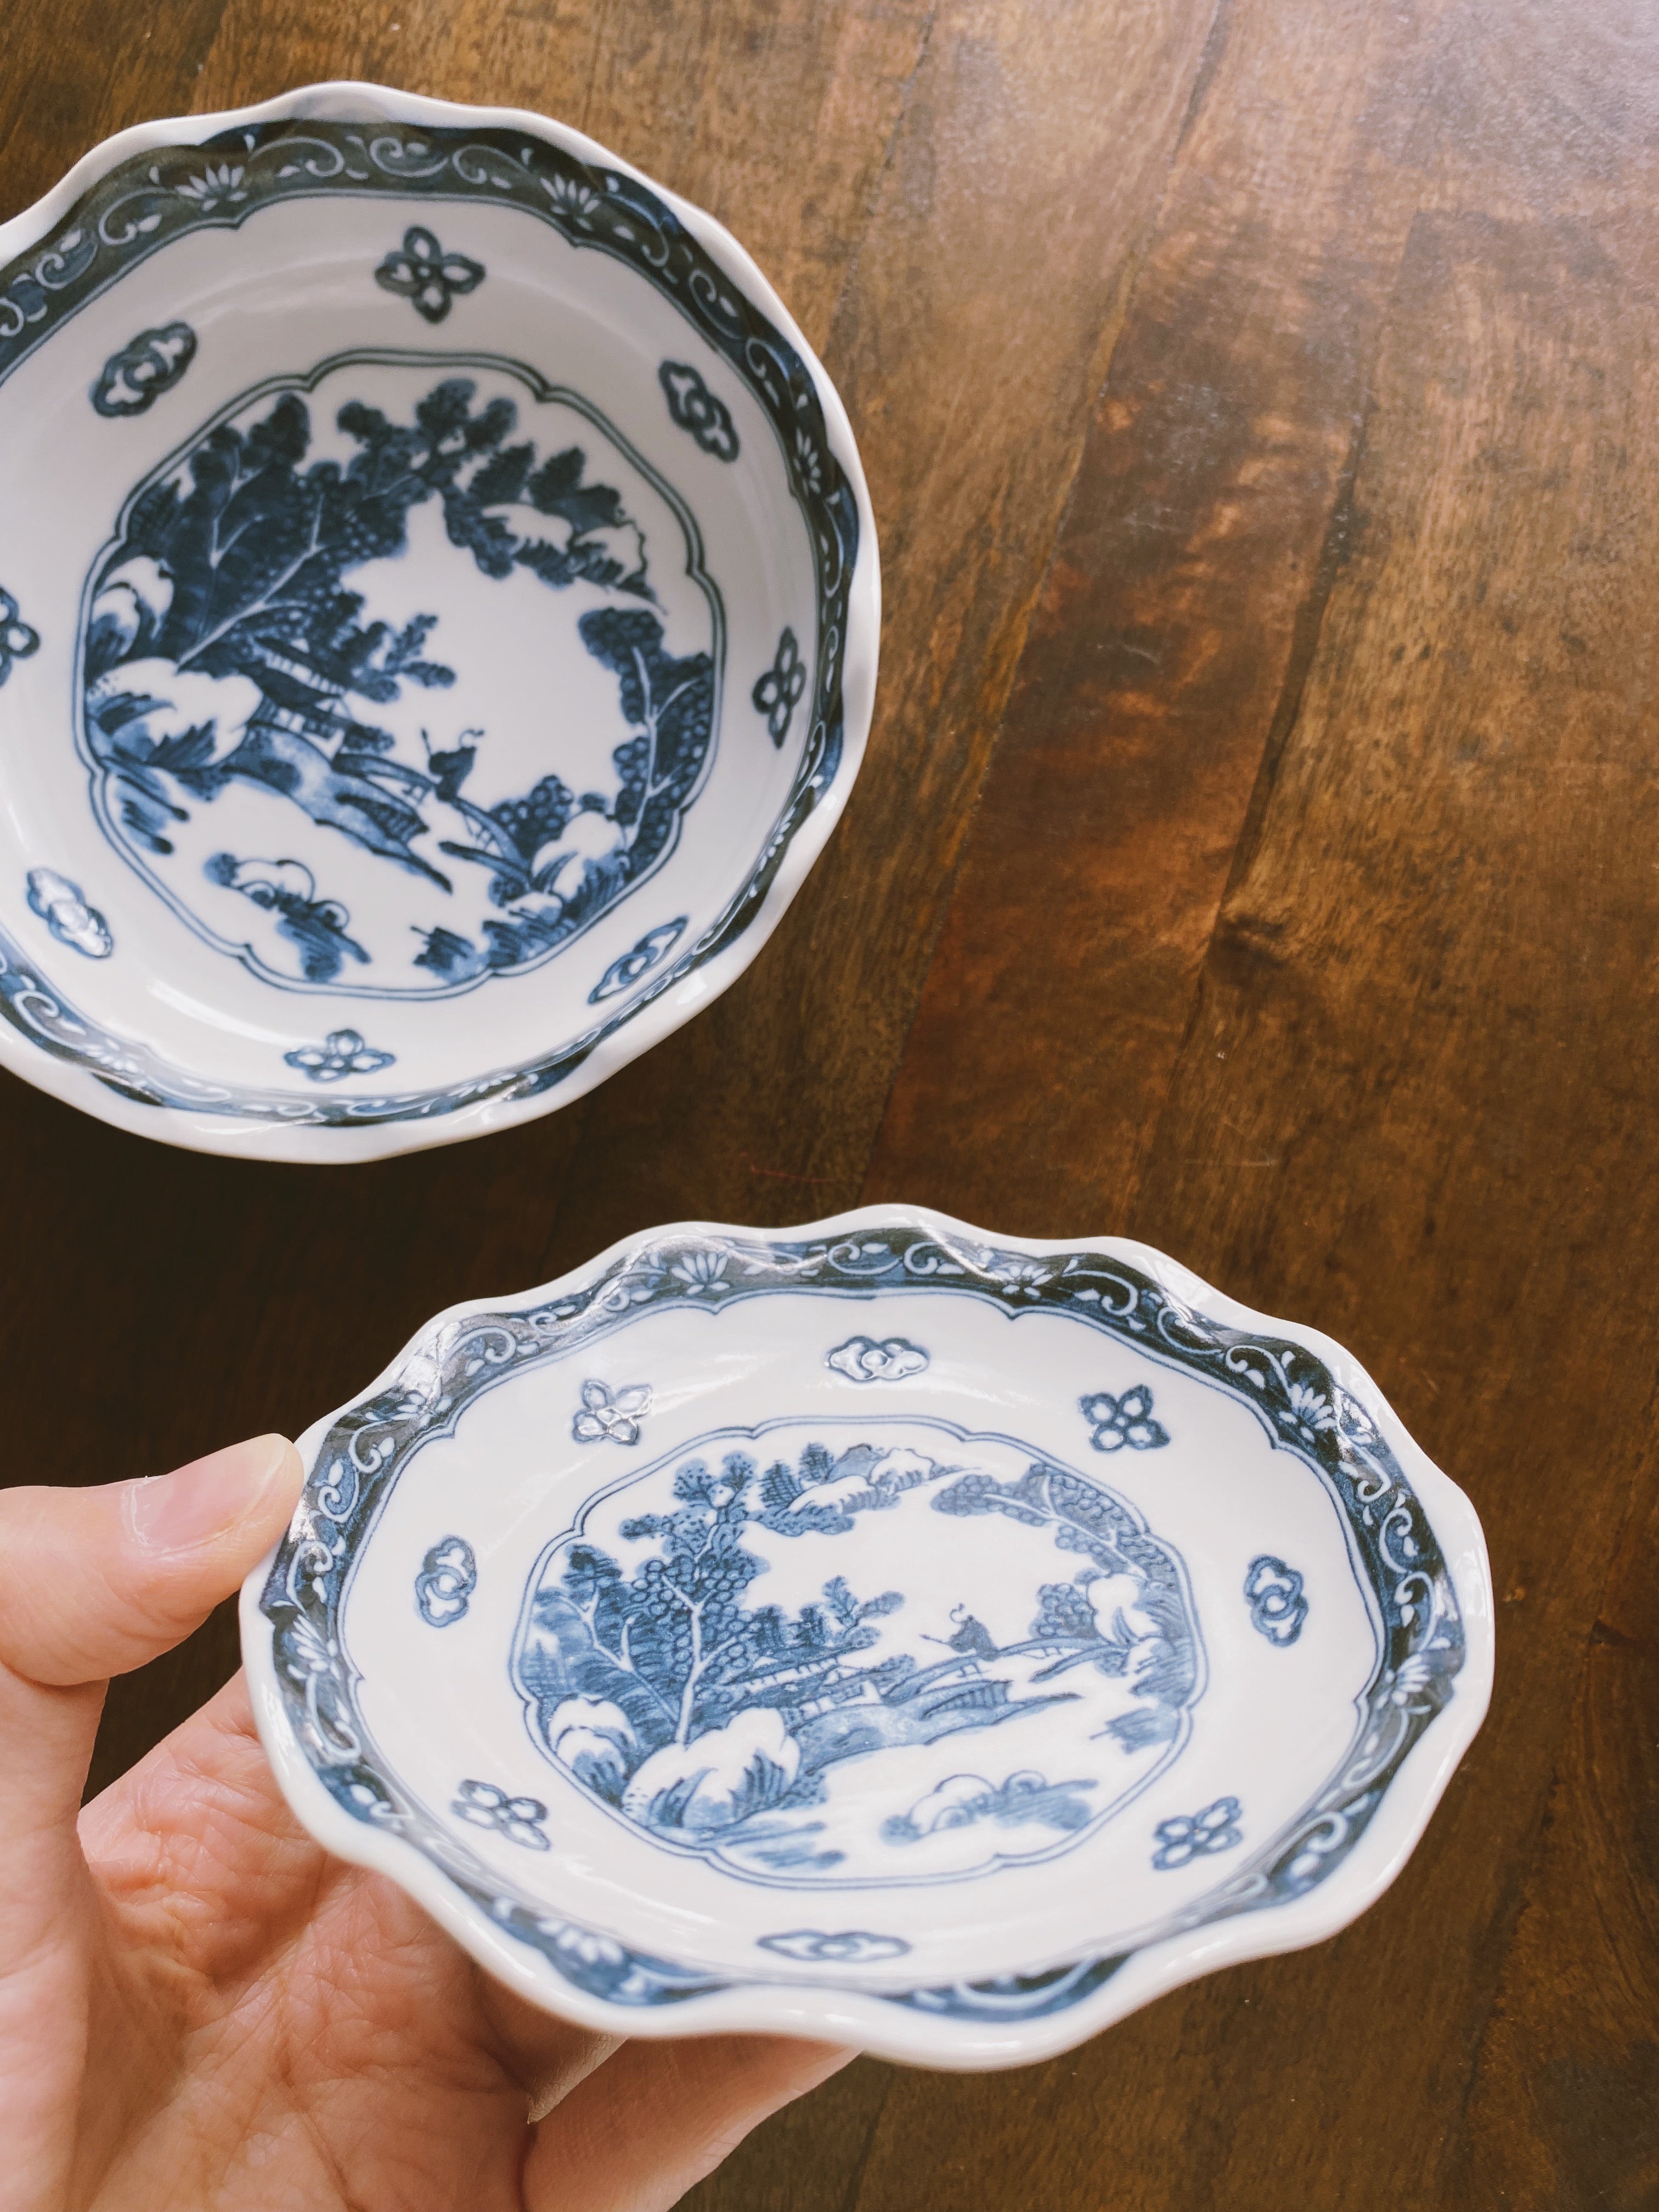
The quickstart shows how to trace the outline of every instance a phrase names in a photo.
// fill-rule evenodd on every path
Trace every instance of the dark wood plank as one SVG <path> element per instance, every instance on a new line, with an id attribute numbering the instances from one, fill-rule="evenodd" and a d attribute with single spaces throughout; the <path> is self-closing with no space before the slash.
<path id="1" fill-rule="evenodd" d="M 1651 1448 L 1639 1460 L 1636 1500 L 1597 1615 L 1547 1813 L 1545 1846 L 1528 1881 L 1503 1980 L 1480 2054 L 1462 2159 L 1462 2200 L 1473 2204 L 1547 2204 L 1638 2212 L 1659 2202 L 1659 1469 Z M 1528 1632 L 1530 1590 L 1506 1594 L 1513 1636 Z"/>
<path id="2" fill-rule="evenodd" d="M 1378 84 L 1404 58 L 1400 28 L 1361 0 L 1317 13 L 1296 1 L 1229 13 L 1115 349 L 979 814 L 863 1190 L 865 1197 L 925 1199 L 1003 1230 L 1058 1235 L 1082 1222 L 1120 1222 L 1138 1160 L 1163 1100 L 1261 761 L 1295 697 L 1346 528 L 1328 526 L 1348 488 L 1377 328 L 1421 183 L 1389 159 L 1403 119 Z M 1034 1085 L 1033 1067 L 1064 1074 Z"/>

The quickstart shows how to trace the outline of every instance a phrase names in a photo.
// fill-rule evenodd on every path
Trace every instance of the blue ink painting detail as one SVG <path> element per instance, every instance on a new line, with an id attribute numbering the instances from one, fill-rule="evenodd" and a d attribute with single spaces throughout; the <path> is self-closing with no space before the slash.
<path id="1" fill-rule="evenodd" d="M 126 418 L 142 414 L 181 380 L 196 356 L 198 340 L 191 325 L 180 320 L 144 331 L 110 356 L 90 393 L 92 404 L 98 414 L 107 418 Z"/>
<path id="2" fill-rule="evenodd" d="M 487 274 L 484 265 L 462 254 L 444 252 L 433 232 L 416 225 L 405 231 L 401 249 L 389 252 L 375 271 L 376 282 L 385 289 L 409 299 L 424 319 L 434 325 L 449 315 L 454 298 L 474 291 Z"/>
<path id="3" fill-rule="evenodd" d="M 1162 1362 L 1263 1412 L 1309 1466 L 1338 1513 L 1381 1626 L 1380 1656 L 1363 1702 L 1358 1749 L 1316 1794 L 1291 1827 L 1239 1864 L 1187 1925 L 1210 1924 L 1301 1898 L 1340 1868 L 1364 1833 L 1408 1755 L 1453 1698 L 1468 1653 L 1456 1596 L 1434 1528 L 1384 1434 L 1312 1352 L 1292 1340 L 1231 1327 L 1194 1310 L 1117 1255 L 1082 1248 L 1032 1264 L 1025 1255 L 919 1224 L 897 1223 L 836 1240 L 682 1231 L 638 1244 L 543 1304 L 473 1313 L 386 1389 L 343 1413 L 319 1449 L 306 1492 L 307 1517 L 280 1546 L 258 1604 L 270 1627 L 276 1683 L 295 1741 L 319 1784 L 351 1819 L 401 1836 L 498 1926 L 574 1989 L 625 2007 L 659 2010 L 734 1985 L 729 1975 L 639 1952 L 514 1893 L 493 1869 L 457 1865 L 453 1837 L 374 1748 L 339 1641 L 340 1608 L 355 1553 L 413 1455 L 484 1395 L 540 1365 L 576 1358 L 629 1317 L 696 1304 L 715 1285 L 732 1300 L 820 1295 L 831 1304 L 881 1294 L 969 1296 L 1018 1317 L 1037 1307 L 1007 1303 L 1018 1291 L 1129 1352 L 1154 1346 Z M 1125 1965 L 1118 1953 L 1039 1972 L 887 1993 L 885 2002 L 961 2022 L 1006 2023 L 1052 2016 L 1085 2002 Z M 614 1776 L 625 1771 L 634 1724 L 619 1705 L 567 1750 Z M 1293 1389 L 1333 1409 L 1310 1442 L 1290 1434 Z M 1218 1850 L 1238 1810 L 1224 1800 L 1206 1809 Z M 584 1621 L 569 1657 L 593 1657 L 598 1640 Z M 1172 1856 L 1195 1844 L 1193 1832 L 1158 1838 Z M 531 1596 L 560 1580 L 550 1558 Z M 520 1675 L 532 1650 L 521 1633 Z"/>
<path id="4" fill-rule="evenodd" d="M 902 1380 L 926 1370 L 930 1364 L 927 1351 L 899 1336 L 878 1341 L 866 1335 L 855 1335 L 825 1355 L 825 1366 L 857 1383 Z"/>
<path id="5" fill-rule="evenodd" d="M 808 678 L 793 629 L 787 627 L 782 630 L 773 665 L 757 680 L 750 696 L 755 708 L 767 719 L 769 733 L 775 747 L 783 746 L 795 706 L 799 702 Z"/>
<path id="6" fill-rule="evenodd" d="M 1109 1453 L 1128 1447 L 1140 1451 L 1160 1448 L 1170 1442 L 1167 1431 L 1152 1417 L 1152 1393 L 1146 1386 L 1138 1386 L 1115 1396 L 1104 1391 L 1085 1395 L 1079 1405 L 1091 1430 L 1091 1443 L 1095 1450 Z"/>
<path id="7" fill-rule="evenodd" d="M 724 402 L 710 392 L 702 374 L 690 365 L 665 360 L 660 365 L 658 374 L 673 422 L 689 432 L 701 449 L 727 463 L 736 460 L 739 451 L 738 437 L 730 412 Z"/>
<path id="8" fill-rule="evenodd" d="M 905 1423 L 832 1451 L 796 1421 L 771 1426 L 764 1449 L 734 1449 L 718 1437 L 595 1498 L 535 1570 L 514 1666 L 537 1743 L 563 1774 L 657 1843 L 708 1856 L 731 1874 L 792 1885 L 949 1877 L 981 1872 L 1073 1843 L 1144 1785 L 1182 1741 L 1199 1673 L 1196 1643 L 1176 1560 L 1121 1504 L 1097 1486 L 1006 1444 L 991 1452 L 934 1425 Z M 951 1599 L 852 1585 L 843 1568 L 878 1565 L 895 1526 L 949 1562 Z M 962 1769 L 957 1738 L 1006 1729 L 1074 1766 L 1053 1778 L 1004 1757 L 994 1779 Z M 1026 1471 L 1001 1481 L 980 1462 L 1024 1457 Z M 750 1599 L 763 1577 L 777 1593 L 769 1603 Z"/>
<path id="9" fill-rule="evenodd" d="M 10 592 L 0 587 L 0 685 L 3 685 L 12 673 L 15 661 L 30 657 L 38 650 L 40 641 L 38 632 L 21 619 L 19 603 Z"/>
<path id="10" fill-rule="evenodd" d="M 626 1386 L 613 1392 L 605 1382 L 591 1377 L 581 1385 L 582 1407 L 574 1417 L 571 1432 L 575 1442 L 588 1443 L 610 1441 L 629 1446 L 638 1442 L 641 1433 L 640 1420 L 651 1407 L 652 1393 L 648 1385 Z"/>
<path id="11" fill-rule="evenodd" d="M 1252 1625 L 1269 1641 L 1282 1647 L 1292 1644 L 1298 1639 L 1309 1613 L 1302 1574 L 1275 1556 L 1260 1555 L 1251 1561 L 1243 1587 L 1243 1594 L 1250 1608 Z"/>
<path id="12" fill-rule="evenodd" d="M 103 915 L 86 902 L 79 887 L 55 871 L 43 867 L 30 870 L 26 882 L 28 908 L 45 921 L 52 937 L 90 959 L 106 959 L 113 950 L 113 939 Z"/>
<path id="13" fill-rule="evenodd" d="M 625 990 L 653 967 L 671 950 L 686 928 L 690 917 L 682 915 L 645 933 L 631 950 L 611 963 L 600 981 L 588 994 L 588 1004 L 596 1005 Z"/>
<path id="14" fill-rule="evenodd" d="M 547 1808 L 541 1801 L 528 1796 L 510 1796 L 496 1785 L 470 1779 L 463 1781 L 450 1809 L 471 1825 L 487 1829 L 524 1848 L 542 1851 L 551 1848 L 543 1824 L 547 1817 Z"/>
<path id="15" fill-rule="evenodd" d="M 415 1582 L 416 1601 L 423 1620 L 434 1627 L 447 1626 L 465 1616 L 477 1583 L 477 1565 L 472 1548 L 463 1538 L 451 1534 L 428 1547 Z"/>
<path id="16" fill-rule="evenodd" d="M 946 1778 L 903 1814 L 891 1816 L 882 1824 L 884 1839 L 897 1844 L 914 1843 L 939 1829 L 967 1826 L 988 1819 L 1008 1826 L 1036 1821 L 1060 1831 L 1079 1830 L 1090 1824 L 1091 1811 L 1083 1794 L 1094 1786 L 1088 1778 L 1051 1786 L 1039 1771 L 1021 1769 L 996 1786 L 980 1775 L 961 1774 Z"/>
<path id="17" fill-rule="evenodd" d="M 1158 1845 L 1151 1863 L 1157 1871 L 1177 1870 L 1197 1858 L 1236 1847 L 1242 1840 L 1239 1799 L 1230 1796 L 1215 1802 L 1194 1815 L 1176 1815 L 1158 1823 L 1155 1832 Z"/>
<path id="18" fill-rule="evenodd" d="M 575 246 L 595 248 L 672 305 L 776 434 L 791 489 L 805 519 L 815 571 L 815 714 L 774 829 L 748 879 L 720 918 L 604 1022 L 484 1077 L 398 1093 L 313 1097 L 305 1126 L 361 1127 L 469 1114 L 494 1101 L 540 1098 L 568 1081 L 644 1005 L 727 949 L 759 921 L 799 832 L 844 781 L 842 663 L 861 537 L 857 495 L 830 447 L 820 392 L 802 356 L 750 301 L 732 294 L 710 254 L 649 186 L 516 129 L 388 123 L 368 136 L 352 124 L 308 115 L 237 125 L 202 143 L 150 146 L 118 164 L 66 209 L 50 231 L 0 271 L 0 382 L 112 283 L 183 238 L 289 202 L 380 200 L 395 219 L 415 200 L 512 207 Z M 70 1005 L 8 933 L 0 941 L 0 1016 L 34 1048 L 83 1072 L 131 1104 L 295 1126 L 294 1097 L 285 1090 L 210 1083 Z M 142 872 L 155 855 L 123 817 L 127 796 L 143 817 L 175 805 L 188 814 L 190 796 L 150 755 L 171 738 L 190 762 L 197 718 L 182 710 L 135 738 L 137 763 L 160 787 L 98 798 L 101 821 Z M 724 623 L 713 583 L 702 578 L 693 532 L 665 566 L 696 577 L 709 596 L 712 638 L 669 641 L 680 659 L 707 648 L 718 669 Z M 0 684 L 40 642 L 10 594 L 0 590 Z M 709 394 L 694 418 L 715 452 L 737 453 L 736 431 L 720 429 L 731 411 Z M 465 753 L 477 716 L 462 716 L 432 744 L 433 757 Z M 230 927 L 208 939 L 255 967 L 266 949 Z M 96 785 L 114 742 L 89 730 L 79 734 Z M 687 395 L 704 380 L 694 371 L 665 390 L 684 419 Z M 269 980 L 306 982 L 279 943 Z M 654 830 L 627 866 L 630 885 L 649 867 Z M 154 884 L 188 921 L 197 895 Z M 501 794 L 533 787 L 539 774 L 501 781 Z M 119 549 L 92 580 L 113 586 Z M 454 933 L 496 951 L 487 929 Z M 439 934 L 437 959 L 459 951 L 465 952 Z M 341 888 L 319 869 L 324 900 Z M 483 974 L 509 972 L 485 952 Z M 355 792 L 378 810 L 387 794 Z M 289 852 L 288 840 L 248 849 Z M 102 612 L 135 617 L 132 602 Z M 197 853 L 198 867 L 225 841 Z M 405 766 L 422 766 L 400 741 Z M 90 684 L 112 665 L 102 657 Z M 441 988 L 467 988 L 465 974 Z"/>
<path id="19" fill-rule="evenodd" d="M 350 1028 L 331 1032 L 322 1045 L 297 1048 L 283 1055 L 287 1064 L 304 1073 L 312 1082 L 333 1083 L 349 1076 L 371 1074 L 394 1062 L 395 1054 L 369 1047 L 360 1033 Z"/>
<path id="20" fill-rule="evenodd" d="M 270 983 L 375 996 L 440 996 L 542 964 L 633 890 L 672 849 L 711 753 L 721 615 L 718 592 L 697 566 L 690 519 L 586 404 L 508 364 L 432 383 L 429 362 L 395 356 L 325 362 L 299 388 L 240 401 L 128 501 L 118 540 L 95 572 L 82 649 L 83 740 L 99 819 L 117 848 L 195 931 Z M 659 593 L 638 510 L 678 518 L 684 577 Z M 416 609 L 398 567 L 414 551 L 439 610 Z M 445 592 L 471 611 L 446 645 Z M 553 450 L 514 434 L 527 404 Z M 580 712 L 548 711 L 571 687 L 574 645 Z M 547 592 L 570 594 L 573 620 L 551 622 Z M 610 483 L 590 466 L 589 445 L 605 448 Z"/>

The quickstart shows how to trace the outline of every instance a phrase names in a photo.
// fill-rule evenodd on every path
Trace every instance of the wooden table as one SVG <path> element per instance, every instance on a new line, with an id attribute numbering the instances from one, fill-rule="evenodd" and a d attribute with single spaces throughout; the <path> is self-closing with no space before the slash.
<path id="1" fill-rule="evenodd" d="M 641 1226 L 688 1215 L 782 1224 L 871 1198 L 924 1200 L 1001 1231 L 1142 1237 L 1253 1304 L 1330 1330 L 1354 1349 L 1485 1516 L 1499 1595 L 1499 1682 L 1490 1723 L 1396 1887 L 1338 1941 L 1193 1985 L 1050 2066 L 975 2080 L 858 2064 L 763 2130 L 688 2201 L 702 2212 L 1278 2212 L 1282 2206 L 1648 2208 L 1659 2202 L 1659 1494 L 1654 1474 L 1659 1085 L 1659 11 L 1637 0 L 9 0 L 0 26 L 0 204 L 21 208 L 101 135 L 149 114 L 233 106 L 313 78 L 352 76 L 549 112 L 580 126 L 728 222 L 777 282 L 848 399 L 880 517 L 887 604 L 881 696 L 867 764 L 830 851 L 755 967 L 700 1020 L 577 1106 L 488 1142 L 327 1173 L 210 1160 L 116 1133 L 9 1079 L 0 1085 L 11 1478 L 90 1481 L 163 1468 L 243 1432 L 300 1426 L 354 1389 L 439 1304 L 533 1284 Z M 179 1653 L 114 1689 L 94 1781 L 117 1773 L 235 1664 L 228 1608 Z"/>

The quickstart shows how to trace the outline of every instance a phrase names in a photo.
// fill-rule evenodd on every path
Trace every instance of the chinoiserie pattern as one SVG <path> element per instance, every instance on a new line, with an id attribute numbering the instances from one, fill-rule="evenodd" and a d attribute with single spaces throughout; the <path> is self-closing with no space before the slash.
<path id="1" fill-rule="evenodd" d="M 1172 1914 L 1168 1931 L 1266 1908 L 1304 1894 L 1340 1865 L 1361 1838 L 1407 1756 L 1449 1700 L 1466 1653 L 1462 1621 L 1445 1561 L 1410 1482 L 1364 1408 L 1305 1346 L 1210 1320 L 1116 1256 L 1080 1248 L 1037 1262 L 966 1236 L 900 1224 L 836 1242 L 721 1235 L 658 1238 L 632 1248 L 586 1285 L 542 1304 L 451 1321 L 385 1391 L 343 1416 L 320 1449 L 292 1529 L 276 1558 L 259 1603 L 273 1628 L 276 1674 L 296 1740 L 320 1784 L 349 1817 L 398 1834 L 576 1989 L 624 2006 L 669 2006 L 728 1984 L 720 1975 L 648 1956 L 548 1912 L 463 1851 L 368 1749 L 352 1676 L 339 1654 L 337 1618 L 351 1547 L 406 1457 L 470 1401 L 530 1364 L 569 1358 L 645 1311 L 790 1293 L 868 1297 L 884 1289 L 972 1296 L 1013 1316 L 1039 1309 L 1073 1316 L 1121 1349 L 1196 1376 L 1248 1405 L 1320 1479 L 1340 1517 L 1381 1626 L 1382 1648 L 1351 1753 L 1290 1829 L 1252 1849 L 1240 1827 L 1239 1866 L 1197 1905 Z M 888 1995 L 886 2002 L 964 2021 L 1038 2018 L 1078 2003 L 1123 1965 L 1115 1954 L 1037 1973 Z M 1218 1839 L 1237 1823 L 1211 1806 L 1202 1835 Z"/>

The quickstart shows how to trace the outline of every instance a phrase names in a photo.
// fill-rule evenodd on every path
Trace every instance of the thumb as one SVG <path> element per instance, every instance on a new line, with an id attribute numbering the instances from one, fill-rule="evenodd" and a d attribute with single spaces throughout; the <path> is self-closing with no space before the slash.
<path id="1" fill-rule="evenodd" d="M 0 1492 L 0 1735 L 8 1774 L 0 1838 L 54 1826 L 77 1808 L 106 1679 L 143 1664 L 183 1640 L 237 1584 L 283 1531 L 302 1486 L 302 1467 L 292 1444 L 273 1434 L 228 1448 L 166 1476 L 80 1490 L 30 1486 Z"/>

